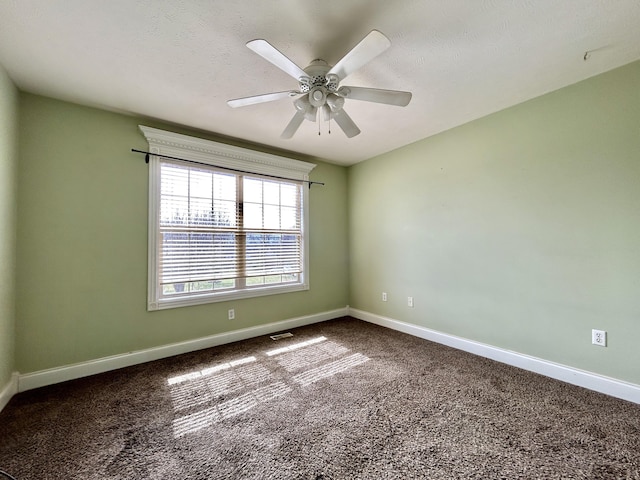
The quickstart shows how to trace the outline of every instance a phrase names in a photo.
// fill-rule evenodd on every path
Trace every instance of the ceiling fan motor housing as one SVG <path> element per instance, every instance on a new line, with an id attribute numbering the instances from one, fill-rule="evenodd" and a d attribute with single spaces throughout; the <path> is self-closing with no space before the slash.
<path id="1" fill-rule="evenodd" d="M 325 61 L 321 59 L 315 59 L 304 70 L 308 76 L 300 79 L 300 92 L 307 95 L 309 103 L 312 107 L 320 108 L 328 103 L 332 111 L 336 111 L 337 103 L 334 101 L 328 101 L 329 96 L 336 93 L 338 89 L 339 77 L 334 74 L 326 75 L 332 67 Z"/>

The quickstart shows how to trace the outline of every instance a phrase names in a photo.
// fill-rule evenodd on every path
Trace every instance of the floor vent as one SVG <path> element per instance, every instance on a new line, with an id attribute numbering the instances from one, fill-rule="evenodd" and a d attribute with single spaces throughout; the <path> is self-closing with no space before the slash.
<path id="1" fill-rule="evenodd" d="M 292 337 L 293 335 L 292 333 L 288 332 L 286 333 L 272 335 L 269 337 L 273 340 L 279 340 L 285 338 Z"/>

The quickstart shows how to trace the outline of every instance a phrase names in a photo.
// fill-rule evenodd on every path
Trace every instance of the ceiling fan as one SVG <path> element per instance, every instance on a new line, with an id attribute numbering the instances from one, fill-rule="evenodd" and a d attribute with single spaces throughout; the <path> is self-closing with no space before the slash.
<path id="1" fill-rule="evenodd" d="M 411 99 L 411 92 L 351 86 L 340 86 L 341 81 L 387 49 L 392 43 L 383 33 L 373 30 L 332 67 L 326 61 L 319 59 L 314 60 L 303 70 L 268 42 L 262 39 L 253 40 L 247 43 L 247 47 L 294 78 L 299 82 L 299 89 L 271 93 L 229 100 L 228 105 L 234 108 L 288 98 L 294 98 L 295 114 L 281 135 L 285 139 L 291 138 L 305 119 L 316 122 L 320 115 L 324 121 L 334 120 L 349 138 L 358 135 L 361 131 L 349 116 L 344 109 L 345 100 L 351 99 L 405 107 Z"/>

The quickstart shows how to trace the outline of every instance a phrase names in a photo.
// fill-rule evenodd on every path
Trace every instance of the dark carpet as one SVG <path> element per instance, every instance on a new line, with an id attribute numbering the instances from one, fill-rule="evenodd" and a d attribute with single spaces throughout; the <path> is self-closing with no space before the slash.
<path id="1" fill-rule="evenodd" d="M 412 479 L 640 479 L 640 406 L 357 320 L 346 318 L 292 330 L 293 337 L 275 341 L 265 336 L 17 394 L 0 415 L 0 467 L 18 479 Z"/>

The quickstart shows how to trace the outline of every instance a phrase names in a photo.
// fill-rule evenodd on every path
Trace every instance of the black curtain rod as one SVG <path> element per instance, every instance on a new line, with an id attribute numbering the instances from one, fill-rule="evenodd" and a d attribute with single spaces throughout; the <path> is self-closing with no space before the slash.
<path id="1" fill-rule="evenodd" d="M 171 156 L 134 149 L 132 148 L 132 152 L 145 154 L 145 162 L 149 164 L 149 156 L 152 155 L 165 158 L 186 162 L 200 165 L 217 167 L 224 170 L 241 173 L 256 175 L 283 180 L 307 183 L 310 189 L 313 184 L 325 186 L 326 185 L 322 182 L 295 179 L 272 175 L 258 173 L 236 169 L 226 167 L 218 165 L 201 162 L 198 161 Z"/>

